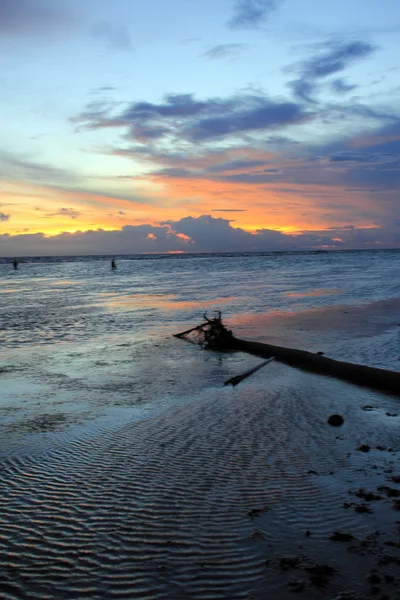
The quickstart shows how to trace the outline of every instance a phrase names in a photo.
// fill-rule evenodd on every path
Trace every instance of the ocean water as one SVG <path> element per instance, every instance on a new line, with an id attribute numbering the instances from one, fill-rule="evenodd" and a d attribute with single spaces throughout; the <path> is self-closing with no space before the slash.
<path id="1" fill-rule="evenodd" d="M 184 598 L 193 599 L 291 597 L 289 575 L 279 570 L 279 557 L 301 551 L 308 561 L 332 561 L 341 575 L 330 582 L 332 594 L 348 588 L 360 590 L 371 561 L 354 555 L 350 564 L 341 563 L 342 549 L 327 541 L 329 532 L 347 527 L 360 539 L 378 526 L 389 535 L 397 513 L 384 498 L 371 518 L 343 508 L 352 484 L 368 486 L 373 465 L 375 488 L 398 469 L 399 429 L 398 399 L 339 381 L 301 372 L 273 361 L 234 389 L 222 386 L 225 380 L 260 362 L 256 358 L 239 353 L 211 353 L 171 336 L 203 321 L 203 314 L 221 309 L 223 320 L 240 337 L 322 352 L 331 357 L 400 371 L 400 251 L 329 252 L 116 257 L 118 270 L 110 270 L 110 257 L 24 258 L 15 272 L 8 260 L 0 261 L 0 511 L 0 572 L 5 598 Z M 344 414 L 345 423 L 339 434 L 325 423 L 332 412 Z M 308 598 L 325 598 L 327 592 L 306 582 Z M 364 454 L 354 450 L 362 443 L 391 449 Z M 305 530 L 313 530 L 311 538 L 304 538 Z"/>

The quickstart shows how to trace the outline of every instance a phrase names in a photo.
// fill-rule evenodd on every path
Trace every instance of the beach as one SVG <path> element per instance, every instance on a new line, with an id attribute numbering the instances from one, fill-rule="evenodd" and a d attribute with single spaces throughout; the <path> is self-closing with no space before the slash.
<path id="1" fill-rule="evenodd" d="M 0 366 L 0 415 L 1 494 L 0 557 L 3 598 L 37 598 L 250 599 L 279 598 L 399 598 L 400 529 L 399 400 L 393 396 L 292 368 L 274 361 L 234 388 L 223 386 L 225 380 L 258 364 L 259 359 L 245 354 L 210 352 L 172 337 L 176 333 L 202 322 L 204 311 L 222 310 L 224 322 L 241 338 L 321 352 L 332 358 L 399 371 L 399 277 L 394 269 L 400 254 L 394 252 L 241 256 L 135 259 L 117 258 L 117 271 L 111 272 L 108 258 L 24 262 L 15 275 L 6 263 L 0 265 L 0 312 L 2 323 Z M 327 423 L 331 414 L 343 415 L 343 426 L 333 427 Z"/>

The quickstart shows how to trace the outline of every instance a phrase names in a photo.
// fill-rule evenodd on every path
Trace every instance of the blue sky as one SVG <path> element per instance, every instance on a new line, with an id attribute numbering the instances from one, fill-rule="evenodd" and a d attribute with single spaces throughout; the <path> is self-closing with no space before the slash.
<path id="1" fill-rule="evenodd" d="M 293 0 L 182 0 L 162 1 L 102 0 L 0 0 L 0 107 L 2 114 L 0 145 L 0 254 L 98 253 L 112 239 L 113 252 L 170 252 L 328 248 L 400 247 L 399 185 L 400 181 L 400 91 L 398 59 L 400 52 L 400 7 L 394 0 L 361 2 Z"/>

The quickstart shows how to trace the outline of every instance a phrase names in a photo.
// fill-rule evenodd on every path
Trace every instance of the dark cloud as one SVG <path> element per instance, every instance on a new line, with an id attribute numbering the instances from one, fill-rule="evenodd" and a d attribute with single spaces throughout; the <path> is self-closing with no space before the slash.
<path id="1" fill-rule="evenodd" d="M 376 50 L 375 46 L 367 42 L 361 40 L 349 41 L 333 41 L 314 47 L 312 57 L 298 63 L 291 67 L 291 70 L 299 73 L 300 77 L 289 83 L 296 97 L 307 102 L 314 102 L 313 95 L 316 89 L 318 81 L 332 75 L 343 71 L 353 62 L 369 56 Z M 350 91 L 356 87 L 345 83 L 342 79 L 338 79 L 331 84 L 331 89 L 337 93 L 342 93 Z"/>
<path id="2" fill-rule="evenodd" d="M 246 98 L 246 101 L 237 104 L 230 114 L 225 115 L 221 114 L 200 119 L 192 127 L 188 127 L 185 132 L 188 138 L 195 141 L 200 140 L 205 140 L 223 136 L 246 133 L 253 131 L 262 131 L 276 129 L 291 124 L 299 123 L 304 121 L 309 117 L 300 105 L 292 102 L 278 102 L 267 99 L 259 98 L 252 98 L 249 103 Z"/>
<path id="3" fill-rule="evenodd" d="M 325 44 L 322 52 L 301 63 L 299 67 L 300 72 L 305 76 L 312 79 L 322 78 L 342 71 L 351 63 L 359 59 L 370 55 L 375 51 L 375 47 L 367 42 L 357 40 L 348 42 L 335 41 Z"/>
<path id="4" fill-rule="evenodd" d="M 126 127 L 128 131 L 127 138 L 142 142 L 166 138 L 195 143 L 223 137 L 239 136 L 253 132 L 263 132 L 298 124 L 312 118 L 313 114 L 299 104 L 281 99 L 275 100 L 260 94 L 234 96 L 226 99 L 215 98 L 202 101 L 197 100 L 190 94 L 183 95 L 168 95 L 163 103 L 157 104 L 145 102 L 135 102 L 117 116 L 111 116 L 103 106 L 92 105 L 73 121 L 82 123 L 88 129 L 111 127 Z"/>
<path id="5" fill-rule="evenodd" d="M 368 148 L 368 152 L 380 155 L 388 155 L 392 154 L 400 156 L 400 117 L 397 121 L 392 119 L 391 123 L 362 136 L 360 136 L 358 142 L 361 147 Z"/>
<path id="6" fill-rule="evenodd" d="M 214 181 L 239 181 L 242 179 L 254 183 L 254 178 L 260 177 L 262 182 L 271 181 L 270 175 L 277 175 L 282 173 L 281 169 L 274 167 L 271 161 L 249 158 L 245 158 L 234 160 L 225 160 L 225 152 L 215 152 L 211 155 L 205 166 L 201 166 L 201 158 L 199 163 L 195 158 L 190 158 L 183 156 L 175 157 L 172 161 L 182 164 L 186 163 L 187 167 L 166 167 L 153 172 L 153 175 L 163 178 L 176 179 L 189 179 L 193 178 L 206 179 Z M 171 162 L 171 157 L 164 157 L 165 162 Z M 163 160 L 160 155 L 159 160 Z"/>
<path id="7" fill-rule="evenodd" d="M 317 84 L 313 81 L 303 78 L 305 79 L 298 79 L 290 82 L 290 86 L 291 86 L 294 94 L 297 99 L 310 103 L 315 103 L 314 94 L 317 88 Z"/>
<path id="8" fill-rule="evenodd" d="M 368 105 L 353 102 L 350 104 L 334 105 L 330 106 L 332 113 L 338 112 L 342 115 L 350 117 L 356 116 L 357 117 L 361 117 L 366 120 L 380 122 L 381 124 L 390 123 L 391 128 L 399 123 L 399 113 L 396 106 L 391 110 L 385 107 L 383 108 L 367 106 Z"/>
<path id="9" fill-rule="evenodd" d="M 264 171 L 252 172 L 242 172 L 238 173 L 221 175 L 218 180 L 232 183 L 251 184 L 256 185 L 270 183 L 276 181 L 276 175 L 282 173 L 281 171 L 277 170 L 262 170 Z M 285 174 L 287 178 L 291 174 L 286 171 Z"/>
<path id="10" fill-rule="evenodd" d="M 0 35 L 7 36 L 37 34 L 50 35 L 54 30 L 54 28 L 65 27 L 69 20 L 69 16 L 60 8 L 54 9 L 54 6 L 50 7 L 45 0 L 0 0 Z"/>
<path id="11" fill-rule="evenodd" d="M 94 95 L 100 94 L 104 95 L 108 92 L 111 92 L 116 90 L 117 88 L 113 86 L 110 86 L 106 85 L 104 86 L 100 86 L 96 88 L 92 89 L 90 93 Z"/>
<path id="12" fill-rule="evenodd" d="M 218 110 L 222 107 L 226 105 L 226 101 L 218 100 L 199 101 L 195 100 L 192 94 L 170 94 L 165 97 L 165 102 L 161 104 L 157 104 L 146 102 L 137 102 L 132 104 L 127 110 L 122 113 L 121 117 L 124 122 L 135 121 L 140 120 L 151 121 L 157 118 L 162 118 L 166 119 L 171 118 L 185 118 L 194 117 L 206 111 Z"/>
<path id="13" fill-rule="evenodd" d="M 212 165 L 208 168 L 208 172 L 213 173 L 234 171 L 241 170 L 245 168 L 248 169 L 265 166 L 265 160 L 260 160 L 242 159 L 240 160 L 223 161 Z"/>
<path id="14" fill-rule="evenodd" d="M 166 168 L 156 172 L 159 176 L 175 179 L 182 179 L 189 178 L 193 177 L 196 173 L 196 171 L 182 168 Z"/>
<path id="15" fill-rule="evenodd" d="M 110 231 L 101 230 L 59 234 L 55 236 L 46 236 L 42 233 L 11 236 L 7 234 L 0 235 L 0 254 L 4 256 L 90 254 L 104 254 L 104 248 L 110 254 L 127 254 L 183 251 L 184 252 L 222 252 L 239 251 L 243 252 L 283 250 L 306 250 L 324 247 L 343 248 L 400 247 L 400 231 L 399 222 L 367 229 L 358 229 L 350 225 L 325 231 L 309 232 L 293 235 L 266 229 L 251 233 L 239 228 L 233 228 L 229 220 L 205 215 L 197 218 L 187 217 L 177 221 L 164 222 L 157 226 L 145 225 L 124 227 L 120 230 Z"/>
<path id="16" fill-rule="evenodd" d="M 131 39 L 128 30 L 123 25 L 118 25 L 103 21 L 95 24 L 92 30 L 93 36 L 98 39 L 105 42 L 109 46 L 119 49 L 126 50 L 130 49 L 131 45 Z"/>
<path id="17" fill-rule="evenodd" d="M 0 212 L 0 222 L 8 221 L 10 217 L 10 216 L 11 215 L 7 214 Z"/>
<path id="18" fill-rule="evenodd" d="M 400 189 L 400 120 L 389 125 L 385 125 L 363 135 L 357 135 L 355 140 L 349 139 L 335 145 L 333 149 L 328 145 L 324 148 L 319 149 L 321 153 L 318 160 L 323 163 L 329 162 L 331 168 L 327 172 L 327 180 L 337 178 L 338 182 L 354 191 L 372 191 L 376 194 L 390 190 Z M 376 196 L 377 205 L 379 205 L 379 196 Z"/>
<path id="19" fill-rule="evenodd" d="M 361 152 L 347 151 L 343 151 L 343 152 L 330 156 L 329 159 L 330 162 L 350 162 L 369 163 L 378 161 L 380 162 L 382 157 L 380 157 L 371 153 Z"/>
<path id="20" fill-rule="evenodd" d="M 331 86 L 331 90 L 336 93 L 341 94 L 350 92 L 357 88 L 358 86 L 353 84 L 353 85 L 346 83 L 346 81 L 342 79 L 337 79 L 332 82 Z"/>
<path id="21" fill-rule="evenodd" d="M 269 183 L 276 180 L 276 175 L 282 175 L 289 176 L 288 170 L 284 171 L 277 168 L 267 168 L 254 170 L 254 165 L 257 164 L 264 166 L 266 161 L 243 161 L 232 161 L 231 165 L 237 162 L 237 166 L 233 168 L 227 163 L 223 163 L 200 169 L 189 169 L 169 168 L 161 169 L 152 173 L 158 177 L 173 179 L 189 179 L 193 178 L 221 182 L 257 184 Z"/>
<path id="22" fill-rule="evenodd" d="M 237 145 L 234 151 L 213 148 L 202 144 L 184 147 L 179 152 L 175 147 L 170 150 L 151 148 L 147 145 L 139 151 L 135 145 L 131 150 L 117 150 L 116 154 L 149 161 L 153 168 L 152 176 L 159 179 L 182 180 L 196 179 L 218 183 L 237 183 L 258 186 L 274 184 L 274 190 L 279 185 L 286 183 L 292 185 L 287 189 L 281 189 L 283 194 L 311 195 L 313 191 L 305 192 L 304 186 L 324 186 L 327 194 L 331 197 L 345 189 L 369 191 L 375 191 L 375 204 L 379 205 L 378 191 L 392 190 L 397 184 L 400 188 L 400 122 L 396 125 L 392 118 L 392 123 L 373 130 L 363 136 L 358 131 L 354 139 L 350 137 L 323 145 L 301 144 L 293 144 L 287 137 L 283 142 L 284 153 L 280 151 L 280 140 L 266 138 L 265 147 L 260 143 L 256 149 L 250 138 L 245 138 Z M 274 149 L 273 153 L 268 149 L 271 144 Z M 367 118 L 376 120 L 376 115 Z M 319 194 L 324 194 L 320 187 Z"/>
<path id="23" fill-rule="evenodd" d="M 381 165 L 375 165 L 368 167 L 361 167 L 349 169 L 344 173 L 344 180 L 346 184 L 358 186 L 373 192 L 398 191 L 400 187 L 400 160 L 392 161 L 392 164 Z M 397 205 L 397 212 L 399 209 Z"/>
<path id="24" fill-rule="evenodd" d="M 208 59 L 212 59 L 212 60 L 225 58 L 230 56 L 234 56 L 242 52 L 247 49 L 250 45 L 246 44 L 233 43 L 231 44 L 218 45 L 210 49 L 202 54 L 202 56 Z"/>
<path id="25" fill-rule="evenodd" d="M 257 27 L 268 19 L 271 14 L 278 8 L 282 1 L 283 0 L 236 0 L 234 7 L 234 15 L 227 25 L 232 28 L 250 28 Z"/>
<path id="26" fill-rule="evenodd" d="M 74 219 L 84 214 L 80 211 L 70 208 L 62 208 L 52 213 L 49 213 L 45 216 L 47 217 L 62 216 L 66 216 L 71 218 Z"/>

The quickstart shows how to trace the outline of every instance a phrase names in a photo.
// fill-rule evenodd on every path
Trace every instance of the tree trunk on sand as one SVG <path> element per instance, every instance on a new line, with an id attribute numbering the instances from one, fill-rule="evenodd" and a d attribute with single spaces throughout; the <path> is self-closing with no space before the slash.
<path id="1" fill-rule="evenodd" d="M 248 341 L 237 338 L 223 325 L 220 311 L 214 319 L 209 319 L 204 315 L 206 322 L 196 327 L 175 336 L 186 340 L 186 335 L 195 330 L 200 336 L 201 344 L 208 349 L 220 351 L 240 351 L 264 358 L 269 358 L 273 357 L 278 361 L 300 369 L 337 378 L 377 390 L 387 392 L 393 395 L 400 396 L 400 372 L 391 371 L 332 359 L 317 353 L 256 342 Z M 233 380 L 240 379 L 241 375 Z"/>
<path id="2" fill-rule="evenodd" d="M 400 396 L 400 373 L 382 369 L 335 360 L 311 352 L 238 339 L 233 336 L 229 339 L 229 345 L 224 349 L 243 351 L 261 357 L 266 357 L 274 356 L 277 361 L 305 370 L 338 378 L 361 385 Z"/>

